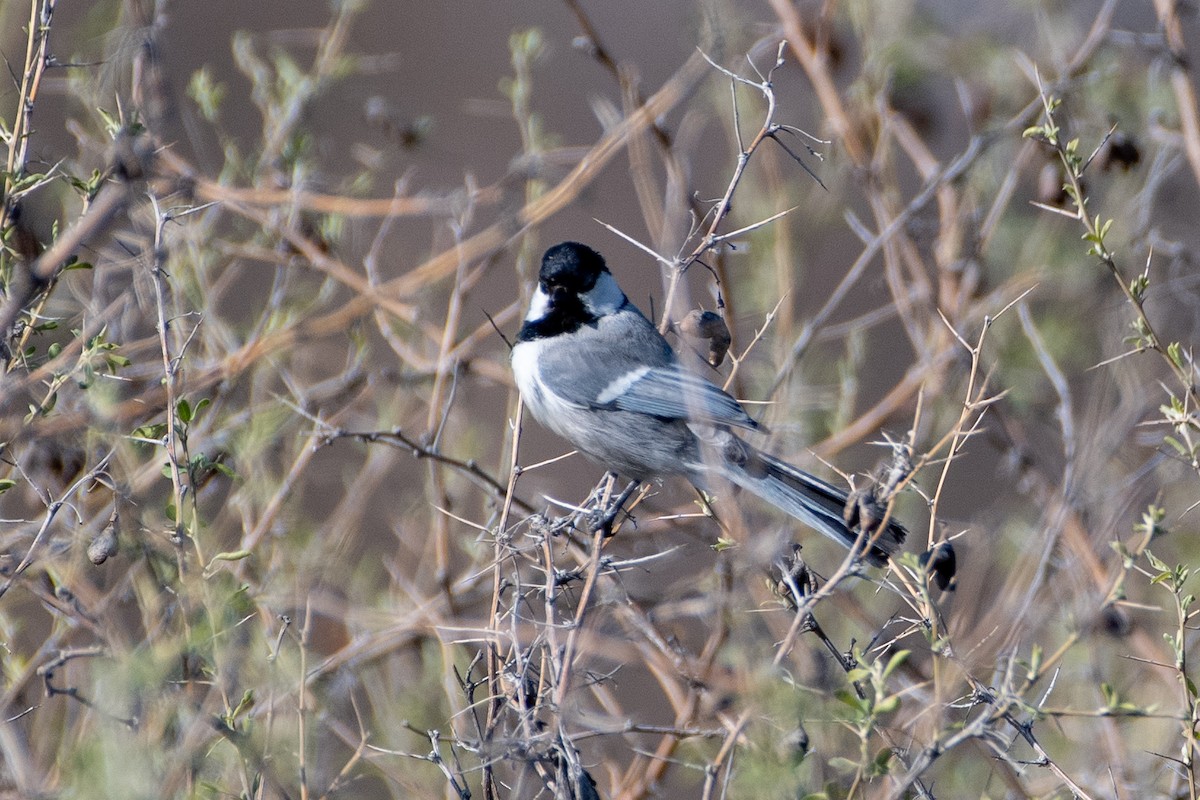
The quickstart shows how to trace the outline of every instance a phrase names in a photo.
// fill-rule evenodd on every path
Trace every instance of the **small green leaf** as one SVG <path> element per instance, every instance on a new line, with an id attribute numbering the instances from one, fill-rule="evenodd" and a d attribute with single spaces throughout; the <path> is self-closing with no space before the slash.
<path id="1" fill-rule="evenodd" d="M 216 121 L 219 115 L 219 111 L 226 94 L 226 87 L 214 79 L 207 66 L 192 74 L 187 90 L 188 94 L 197 105 L 202 115 L 210 122 Z"/>
<path id="2" fill-rule="evenodd" d="M 1119 704 L 1120 700 L 1119 695 L 1112 685 L 1107 683 L 1102 682 L 1100 686 L 1101 692 L 1104 698 L 1105 704 L 1105 708 L 1110 709 L 1115 709 Z"/>
<path id="3" fill-rule="evenodd" d="M 244 693 L 236 708 L 232 712 L 229 718 L 234 721 L 240 716 L 254 707 L 256 701 L 253 690 L 247 688 Z"/>
<path id="4" fill-rule="evenodd" d="M 835 698 L 855 711 L 860 713 L 865 713 L 869 710 L 869 706 L 866 700 L 859 698 L 856 693 L 843 689 L 835 691 Z"/>
<path id="5" fill-rule="evenodd" d="M 191 405 L 185 398 L 181 398 L 178 402 L 176 408 L 177 417 L 184 423 L 190 423 L 193 417 L 193 411 Z"/>
<path id="6" fill-rule="evenodd" d="M 893 672 L 907 660 L 911 653 L 909 650 L 902 650 L 893 655 L 884 669 L 883 674 L 884 679 L 888 678 Z"/>
<path id="7" fill-rule="evenodd" d="M 1181 346 L 1179 342 L 1173 342 L 1168 345 L 1167 349 L 1168 355 L 1173 363 L 1180 368 L 1184 368 L 1184 363 Z"/>
<path id="8" fill-rule="evenodd" d="M 0 479 L 0 494 L 12 488 L 16 485 L 16 481 L 11 479 Z"/>
<path id="9" fill-rule="evenodd" d="M 856 762 L 844 757 L 836 756 L 829 760 L 829 766 L 837 771 L 845 773 L 853 773 L 858 771 L 858 765 Z"/>
<path id="10" fill-rule="evenodd" d="M 140 426 L 132 431 L 131 436 L 136 439 L 151 440 L 155 442 L 160 442 L 167 430 L 167 425 L 164 423 L 158 423 Z"/>
<path id="11" fill-rule="evenodd" d="M 888 764 L 893 756 L 893 752 L 891 748 L 885 747 L 877 753 L 872 762 L 870 773 L 875 776 L 880 776 L 888 774 Z"/>
<path id="12" fill-rule="evenodd" d="M 896 695 L 891 695 L 877 702 L 874 709 L 876 714 L 890 714 L 897 710 L 901 704 L 901 698 Z"/>
<path id="13" fill-rule="evenodd" d="M 1031 649 L 1028 675 L 1031 680 L 1038 675 L 1040 671 L 1043 659 L 1043 649 L 1040 645 L 1035 643 Z"/>
<path id="14" fill-rule="evenodd" d="M 1149 277 L 1148 272 L 1144 272 L 1132 280 L 1129 287 L 1131 296 L 1140 301 L 1143 297 L 1149 285 Z"/>
<path id="15" fill-rule="evenodd" d="M 248 550 L 236 550 L 238 551 L 222 552 L 213 556 L 206 567 L 206 573 L 211 573 L 217 562 L 234 562 L 248 558 L 253 554 Z"/>
<path id="16" fill-rule="evenodd" d="M 1164 441 L 1175 449 L 1182 456 L 1188 456 L 1190 455 L 1187 448 L 1183 443 L 1171 436 L 1165 436 Z"/>

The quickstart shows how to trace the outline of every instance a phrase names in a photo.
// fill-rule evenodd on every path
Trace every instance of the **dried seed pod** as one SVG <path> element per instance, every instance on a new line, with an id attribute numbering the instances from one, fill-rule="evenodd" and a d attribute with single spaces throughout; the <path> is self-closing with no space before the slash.
<path id="1" fill-rule="evenodd" d="M 731 344 L 731 336 L 724 319 L 713 311 L 692 310 L 678 325 L 679 332 L 691 342 L 711 366 L 716 368 L 723 362 Z"/>
<path id="2" fill-rule="evenodd" d="M 1037 202 L 1054 207 L 1064 207 L 1067 203 L 1069 196 L 1064 188 L 1065 178 L 1060 165 L 1056 163 L 1046 163 L 1042 168 L 1038 176 L 1036 195 Z"/>
<path id="3" fill-rule="evenodd" d="M 108 522 L 90 543 L 87 549 L 88 558 L 94 565 L 101 565 L 109 558 L 116 555 L 119 549 L 118 537 L 119 521 L 119 514 L 115 506 Z"/>

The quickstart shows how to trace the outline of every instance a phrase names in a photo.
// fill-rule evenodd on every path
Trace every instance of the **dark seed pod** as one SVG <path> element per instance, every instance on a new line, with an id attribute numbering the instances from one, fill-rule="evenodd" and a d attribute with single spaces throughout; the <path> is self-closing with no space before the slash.
<path id="1" fill-rule="evenodd" d="M 713 311 L 693 310 L 687 314 L 678 326 L 679 333 L 686 337 L 711 366 L 716 368 L 723 362 L 731 344 L 731 336 L 724 319 Z"/>
<path id="2" fill-rule="evenodd" d="M 1121 131 L 1116 131 L 1108 139 L 1102 148 L 1098 156 L 1098 160 L 1102 169 L 1106 171 L 1115 168 L 1119 168 L 1124 171 L 1128 171 L 1139 163 L 1141 159 L 1141 153 L 1136 139 L 1131 135 Z"/>
<path id="3" fill-rule="evenodd" d="M 953 591 L 957 586 L 956 571 L 956 557 L 954 549 L 950 542 L 941 542 L 920 556 L 919 561 L 920 565 L 933 580 L 939 589 Z"/>

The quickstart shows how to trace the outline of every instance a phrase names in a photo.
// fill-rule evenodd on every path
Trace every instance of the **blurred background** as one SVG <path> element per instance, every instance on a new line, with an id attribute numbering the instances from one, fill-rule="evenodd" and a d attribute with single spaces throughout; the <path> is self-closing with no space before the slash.
<path id="1" fill-rule="evenodd" d="M 1193 343 L 1198 339 L 1200 127 L 1195 84 L 1196 8 L 1175 2 L 1014 2 L 967 9 L 955 2 L 812 2 L 206 3 L 11 1 L 0 7 L 0 50 L 9 68 L 0 96 L 6 154 L 0 282 L 6 370 L 0 381 L 0 632 L 3 684 L 0 789 L 12 797 L 1195 797 L 1195 640 L 1190 613 L 1199 474 Z M 845 488 L 870 488 L 910 530 L 906 554 L 885 571 L 854 567 L 836 547 L 745 496 L 716 496 L 711 510 L 681 481 L 650 485 L 612 539 L 591 536 L 603 473 L 519 411 L 507 358 L 545 248 L 567 238 L 596 247 L 631 297 L 685 355 L 695 346 L 672 327 L 692 309 L 719 313 L 733 336 L 729 357 L 702 373 L 729 388 L 772 433 L 757 444 Z M 920 555 L 949 540 L 958 558 L 953 592 L 928 579 Z"/>

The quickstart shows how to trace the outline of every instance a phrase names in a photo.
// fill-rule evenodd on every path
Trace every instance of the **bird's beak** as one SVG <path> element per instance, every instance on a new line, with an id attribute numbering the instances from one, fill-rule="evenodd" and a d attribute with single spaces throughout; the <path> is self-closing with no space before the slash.
<path id="1" fill-rule="evenodd" d="M 563 300 L 567 298 L 568 292 L 566 288 L 560 285 L 546 285 L 545 290 L 549 301 L 549 305 L 552 309 L 561 304 Z"/>

